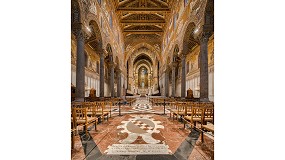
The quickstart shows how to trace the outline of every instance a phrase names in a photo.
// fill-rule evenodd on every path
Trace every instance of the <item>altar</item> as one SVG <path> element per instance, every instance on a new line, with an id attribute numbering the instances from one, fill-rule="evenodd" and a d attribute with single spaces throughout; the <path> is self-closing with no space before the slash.
<path id="1" fill-rule="evenodd" d="M 148 95 L 148 89 L 146 89 L 140 88 L 142 89 L 138 89 L 138 94 L 140 94 L 142 96 L 146 96 L 147 93 Z"/>

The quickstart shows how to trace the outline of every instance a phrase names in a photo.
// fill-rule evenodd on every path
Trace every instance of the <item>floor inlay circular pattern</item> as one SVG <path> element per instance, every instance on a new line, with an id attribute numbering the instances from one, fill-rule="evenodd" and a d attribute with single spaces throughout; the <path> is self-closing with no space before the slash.
<path id="1" fill-rule="evenodd" d="M 141 136 L 143 140 L 147 143 L 151 144 L 155 144 L 161 142 L 160 140 L 157 140 L 152 137 L 152 133 L 157 133 L 161 132 L 157 129 L 162 128 L 163 130 L 164 126 L 159 124 L 161 123 L 160 121 L 156 121 L 148 115 L 138 115 L 136 116 L 131 116 L 134 118 L 131 118 L 127 121 L 122 121 L 123 124 L 117 127 L 118 129 L 120 128 L 124 129 L 120 132 L 123 133 L 128 133 L 128 137 L 126 139 L 122 140 L 119 141 L 119 142 L 124 144 L 128 143 L 129 144 L 135 141 L 138 137 L 139 136 Z"/>
<path id="2" fill-rule="evenodd" d="M 153 136 L 153 133 L 160 133 L 160 129 L 164 129 L 164 127 L 161 123 L 160 121 L 157 121 L 149 115 L 131 115 L 131 119 L 130 117 L 127 121 L 121 121 L 122 125 L 118 125 L 117 129 L 122 129 L 119 134 L 123 134 L 127 133 L 128 135 L 125 139 L 119 140 L 119 144 L 113 144 L 109 146 L 105 153 L 113 155 L 132 155 L 137 154 L 135 155 L 154 154 L 170 154 L 171 152 L 168 145 L 166 145 L 164 140 L 155 139 Z M 135 141 L 139 139 L 141 137 L 141 138 L 144 142 L 144 144 L 136 144 Z"/>

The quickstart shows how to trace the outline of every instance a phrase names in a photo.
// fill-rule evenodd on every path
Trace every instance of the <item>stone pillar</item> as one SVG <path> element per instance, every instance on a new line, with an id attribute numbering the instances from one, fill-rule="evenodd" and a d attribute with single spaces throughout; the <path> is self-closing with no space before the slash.
<path id="1" fill-rule="evenodd" d="M 121 97 L 121 72 L 119 69 L 117 72 L 117 97 Z"/>
<path id="2" fill-rule="evenodd" d="M 200 101 L 209 101 L 208 96 L 208 42 L 210 34 L 206 32 L 203 32 L 200 38 L 200 73 Z"/>
<path id="3" fill-rule="evenodd" d="M 185 98 L 186 86 L 186 78 L 185 65 L 185 61 L 186 55 L 184 54 L 183 53 L 181 57 L 182 61 L 182 65 L 181 80 L 181 98 Z"/>
<path id="4" fill-rule="evenodd" d="M 169 97 L 169 92 L 168 94 L 169 90 L 169 85 L 168 87 L 169 83 L 169 70 L 167 66 L 167 69 L 165 71 L 165 97 Z"/>
<path id="5" fill-rule="evenodd" d="M 111 93 L 111 97 L 114 97 L 114 62 L 109 62 L 110 70 L 111 74 L 110 72 L 110 85 Z"/>
<path id="6" fill-rule="evenodd" d="M 172 97 L 175 97 L 176 88 L 175 86 L 176 82 L 175 84 L 175 77 L 176 79 L 175 75 L 175 71 L 177 66 L 177 62 L 172 62 Z"/>
<path id="7" fill-rule="evenodd" d="M 103 51 L 101 51 L 100 56 L 100 96 L 101 98 L 104 97 L 104 55 Z"/>
<path id="8" fill-rule="evenodd" d="M 81 28 L 76 32 L 77 47 L 77 51 L 76 68 L 76 88 L 75 101 L 84 101 L 85 93 L 85 63 L 84 46 L 84 33 Z"/>

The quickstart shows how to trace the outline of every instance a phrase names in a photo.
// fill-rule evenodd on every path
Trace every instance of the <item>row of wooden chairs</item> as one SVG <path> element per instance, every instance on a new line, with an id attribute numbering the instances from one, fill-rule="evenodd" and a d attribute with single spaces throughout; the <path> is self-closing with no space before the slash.
<path id="1" fill-rule="evenodd" d="M 126 100 L 129 104 L 129 106 L 132 106 L 136 100 L 136 98 L 126 98 Z"/>
<path id="2" fill-rule="evenodd" d="M 152 97 L 150 98 L 149 99 L 149 100 L 152 104 L 154 107 L 155 105 L 160 106 L 166 104 L 164 105 L 168 106 L 171 104 L 169 103 L 176 102 L 189 102 L 194 100 L 188 99 L 181 99 L 181 97 L 155 97 L 157 98 Z"/>
<path id="3" fill-rule="evenodd" d="M 192 129 L 192 127 L 196 128 L 196 124 L 197 122 L 201 124 L 200 125 L 201 127 L 199 128 L 202 133 L 202 143 L 204 140 L 204 131 L 209 131 L 213 133 L 214 135 L 214 103 L 212 102 L 195 102 L 193 103 L 186 103 L 185 107 L 185 111 L 183 115 L 182 117 L 181 115 L 184 125 L 184 129 L 186 124 L 189 124 Z"/>
<path id="4" fill-rule="evenodd" d="M 201 124 L 199 129 L 202 133 L 202 142 L 204 141 L 203 134 L 204 136 L 204 131 L 209 131 L 213 133 L 214 133 L 214 103 L 212 102 L 187 102 L 175 101 L 173 102 L 169 102 L 170 110 L 170 118 L 177 119 L 177 121 L 179 116 L 181 120 L 182 120 L 184 124 L 184 128 L 185 128 L 186 124 L 189 124 L 192 129 L 192 127 L 196 128 L 196 124 L 197 122 Z"/>
<path id="5" fill-rule="evenodd" d="M 85 130 L 86 135 L 87 133 L 87 128 L 92 125 L 95 125 L 95 130 L 97 130 L 97 124 L 99 119 L 101 119 L 103 121 L 106 116 L 107 121 L 109 116 L 111 117 L 112 102 L 98 101 L 96 102 L 72 102 L 71 108 L 72 114 L 72 120 L 73 128 L 77 128 L 77 126 L 83 126 Z"/>
<path id="6" fill-rule="evenodd" d="M 149 100 L 152 104 L 152 106 L 159 106 L 164 105 L 165 101 L 165 98 L 149 98 Z"/>
<path id="7" fill-rule="evenodd" d="M 121 102 L 121 98 L 104 98 L 104 100 L 96 99 L 92 99 L 92 101 L 78 102 L 72 102 L 71 105 L 71 118 L 72 126 L 71 133 L 72 149 L 74 146 L 74 135 L 77 134 L 77 127 L 81 125 L 84 129 L 86 135 L 88 132 L 88 127 L 95 125 L 95 130 L 97 130 L 97 125 L 100 119 L 103 122 L 106 116 L 106 120 L 108 121 L 108 118 L 111 117 L 112 113 L 112 106 L 118 105 L 117 104 L 120 100 Z"/>
<path id="8" fill-rule="evenodd" d="M 193 107 L 202 108 L 208 106 L 208 107 L 212 106 L 213 108 L 214 103 L 212 102 L 183 102 L 176 101 L 172 102 L 169 102 L 170 112 L 170 119 L 172 115 L 174 121 L 174 118 L 178 119 L 178 117 L 182 118 L 182 117 L 191 115 L 193 111 Z"/>

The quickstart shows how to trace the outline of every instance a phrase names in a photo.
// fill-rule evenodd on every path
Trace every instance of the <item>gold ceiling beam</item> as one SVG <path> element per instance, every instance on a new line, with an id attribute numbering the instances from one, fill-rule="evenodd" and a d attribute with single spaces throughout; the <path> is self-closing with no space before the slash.
<path id="1" fill-rule="evenodd" d="M 140 23 L 134 22 L 135 23 L 131 22 L 126 22 L 128 23 L 121 23 L 127 27 L 135 25 L 138 26 L 147 26 L 152 25 L 158 26 L 161 28 L 163 27 L 161 25 L 165 23 L 157 23 L 153 22 L 153 23 L 148 22 L 144 23 Z"/>
<path id="2" fill-rule="evenodd" d="M 119 2 L 118 6 L 121 6 L 131 1 L 132 0 L 125 0 L 121 2 Z"/>
<path id="3" fill-rule="evenodd" d="M 154 1 L 168 7 L 168 4 L 167 3 L 160 0 L 152 0 Z"/>
<path id="4" fill-rule="evenodd" d="M 132 6 L 133 4 L 138 3 L 138 0 L 134 0 L 134 1 L 127 4 L 126 7 Z"/>
<path id="5" fill-rule="evenodd" d="M 158 6 L 158 4 L 152 1 L 149 1 L 149 3 L 154 4 L 152 5 Z"/>
<path id="6" fill-rule="evenodd" d="M 129 13 L 120 17 L 122 18 L 120 19 L 123 19 L 129 16 L 133 15 L 133 13 Z"/>
<path id="7" fill-rule="evenodd" d="M 133 13 L 150 13 L 165 12 L 170 12 L 170 9 L 168 8 L 137 8 L 131 7 L 129 8 L 117 8 L 117 11 L 123 11 Z"/>
<path id="8" fill-rule="evenodd" d="M 138 34 L 152 34 L 153 35 L 154 34 L 158 36 L 162 36 L 160 35 L 164 32 L 159 31 L 161 32 L 153 32 L 147 31 L 149 32 L 125 32 L 124 34 L 128 36 Z"/>
<path id="9" fill-rule="evenodd" d="M 159 16 L 159 17 L 164 19 L 165 17 L 160 15 L 156 13 L 154 14 L 158 16 Z"/>
<path id="10" fill-rule="evenodd" d="M 125 29 L 125 30 L 122 31 L 126 33 L 128 32 L 137 33 L 154 33 L 163 32 L 163 30 L 132 30 L 128 29 L 130 30 Z"/>
<path id="11" fill-rule="evenodd" d="M 139 24 L 137 25 L 145 24 L 150 25 L 157 24 L 161 24 L 165 23 L 165 20 L 121 20 L 121 23 L 128 24 Z"/>

